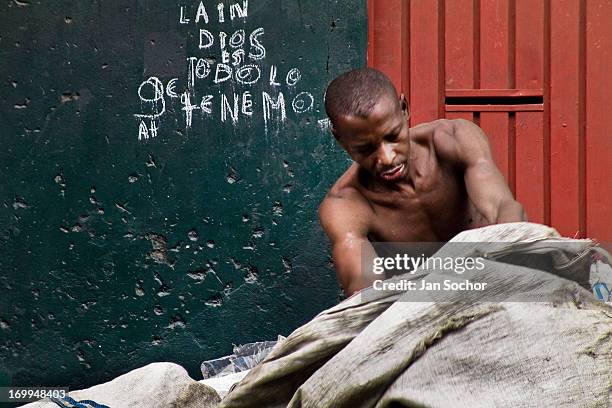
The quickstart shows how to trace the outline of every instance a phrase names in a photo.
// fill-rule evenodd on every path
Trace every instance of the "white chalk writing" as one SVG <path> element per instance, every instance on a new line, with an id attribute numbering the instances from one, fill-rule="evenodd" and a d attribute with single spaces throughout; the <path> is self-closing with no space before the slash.
<path id="1" fill-rule="evenodd" d="M 145 141 L 156 137 L 163 122 L 163 116 L 181 111 L 186 129 L 192 128 L 195 118 L 218 120 L 223 124 L 239 126 L 242 121 L 251 120 L 259 111 L 267 133 L 270 123 L 280 125 L 287 120 L 287 108 L 297 115 L 312 111 L 316 100 L 311 92 L 300 88 L 302 73 L 298 67 L 284 69 L 275 64 L 263 65 L 267 57 L 265 28 L 259 27 L 252 29 L 236 28 L 237 23 L 246 23 L 249 10 L 249 0 L 219 3 L 215 6 L 199 1 L 189 6 L 179 5 L 178 14 L 179 25 L 193 26 L 197 48 L 203 55 L 191 55 L 186 58 L 187 83 L 182 84 L 179 77 L 163 81 L 156 76 L 148 77 L 139 85 L 137 93 L 141 103 L 141 113 L 133 115 L 139 120 L 138 131 L 138 140 Z M 208 26 L 215 19 L 222 27 L 225 22 L 232 22 L 231 31 L 215 30 Z M 180 104 L 179 109 L 167 108 L 167 104 Z M 257 84 L 264 88 L 256 94 L 253 87 Z M 202 96 L 201 90 L 208 86 L 208 92 Z"/>

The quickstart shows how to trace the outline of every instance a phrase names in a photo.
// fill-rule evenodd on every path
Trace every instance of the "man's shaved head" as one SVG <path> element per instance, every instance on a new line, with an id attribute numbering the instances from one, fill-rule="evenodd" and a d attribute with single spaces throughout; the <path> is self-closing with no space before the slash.
<path id="1" fill-rule="evenodd" d="M 394 100 L 397 100 L 397 93 L 392 83 L 386 75 L 379 71 L 371 68 L 360 68 L 342 74 L 333 80 L 329 85 L 326 92 L 325 101 L 325 108 L 328 116 L 333 124 L 337 123 L 338 116 L 355 116 L 367 118 L 380 98 L 384 96 L 390 97 Z"/>

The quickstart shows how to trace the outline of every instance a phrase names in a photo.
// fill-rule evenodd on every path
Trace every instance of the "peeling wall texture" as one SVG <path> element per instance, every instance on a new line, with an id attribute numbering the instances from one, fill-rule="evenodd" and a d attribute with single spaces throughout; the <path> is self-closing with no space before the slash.
<path id="1" fill-rule="evenodd" d="M 274 339 L 279 334 L 285 335 L 339 299 L 340 293 L 331 265 L 329 245 L 317 221 L 317 207 L 329 187 L 350 163 L 327 129 L 323 101 L 326 84 L 341 72 L 365 64 L 367 13 L 364 0 L 328 1 L 273 0 L 203 1 L 205 18 L 199 1 L 148 1 L 6 0 L 0 3 L 0 272 L 0 385 L 88 387 L 154 361 L 173 361 L 185 366 L 193 377 L 200 378 L 199 365 L 204 360 L 231 353 L 232 344 Z M 222 81 L 230 68 L 233 76 Z"/>

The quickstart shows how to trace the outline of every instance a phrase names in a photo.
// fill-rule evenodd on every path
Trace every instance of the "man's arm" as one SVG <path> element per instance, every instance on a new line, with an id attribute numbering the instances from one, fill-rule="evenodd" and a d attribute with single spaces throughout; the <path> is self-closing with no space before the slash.
<path id="1" fill-rule="evenodd" d="M 521 221 L 527 221 L 527 216 L 521 204 L 515 200 L 503 176 L 495 165 L 486 135 L 480 128 L 470 121 L 459 119 L 445 122 L 434 131 L 434 142 L 437 152 L 443 156 L 458 163 L 464 170 L 464 178 L 468 194 L 475 207 L 487 220 L 490 224 Z"/>
<path id="2" fill-rule="evenodd" d="M 362 269 L 362 262 L 366 265 L 373 265 L 373 259 L 376 255 L 375 250 L 367 238 L 368 232 L 369 207 L 367 202 L 356 192 L 347 194 L 350 196 L 341 197 L 327 196 L 319 208 L 320 223 L 333 244 L 332 255 L 337 277 L 346 295 L 350 296 L 357 291 L 369 286 L 377 279 L 384 279 L 384 276 L 374 274 L 370 268 Z"/>

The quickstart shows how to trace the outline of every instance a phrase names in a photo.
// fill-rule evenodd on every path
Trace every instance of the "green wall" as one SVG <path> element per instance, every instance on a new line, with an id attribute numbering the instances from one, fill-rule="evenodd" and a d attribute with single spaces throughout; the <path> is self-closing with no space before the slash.
<path id="1" fill-rule="evenodd" d="M 0 385 L 62 385 L 75 389 L 96 384 L 153 361 L 177 361 L 198 379 L 200 361 L 230 353 L 233 344 L 270 339 L 285 335 L 340 299 L 340 292 L 330 262 L 329 245 L 318 224 L 316 210 L 324 194 L 349 163 L 326 129 L 323 96 L 326 84 L 342 71 L 365 65 L 366 35 L 366 0 L 326 1 L 276 0 L 204 1 L 205 12 L 195 23 L 199 1 L 147 1 L 7 0 L 0 4 L 0 284 Z M 220 32 L 226 33 L 226 54 L 222 53 Z M 218 3 L 223 5 L 224 22 L 219 22 Z M 285 115 L 277 97 L 283 93 Z"/>

